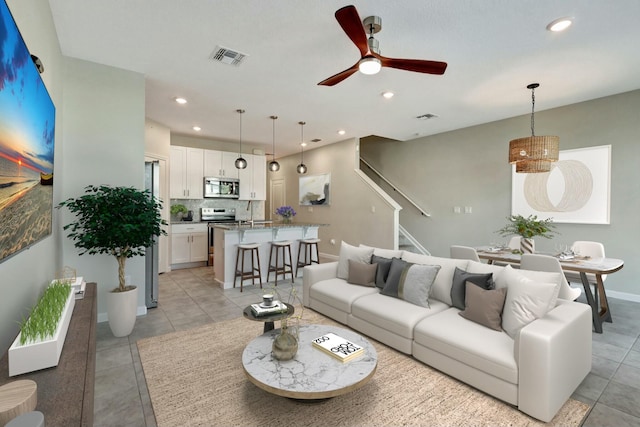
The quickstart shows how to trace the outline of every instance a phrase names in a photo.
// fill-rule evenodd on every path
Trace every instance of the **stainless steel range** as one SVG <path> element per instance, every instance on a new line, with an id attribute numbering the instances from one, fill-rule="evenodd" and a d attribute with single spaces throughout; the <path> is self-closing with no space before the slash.
<path id="1" fill-rule="evenodd" d="M 201 208 L 201 222 L 209 222 L 208 233 L 208 265 L 213 266 L 214 242 L 214 229 L 213 225 L 223 223 L 236 223 L 235 216 L 236 211 L 235 208 Z"/>

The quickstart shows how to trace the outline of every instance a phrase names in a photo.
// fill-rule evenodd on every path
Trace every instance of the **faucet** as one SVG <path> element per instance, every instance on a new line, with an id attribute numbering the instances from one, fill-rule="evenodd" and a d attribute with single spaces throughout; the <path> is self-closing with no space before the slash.
<path id="1" fill-rule="evenodd" d="M 250 219 L 249 223 L 252 228 L 253 228 L 254 224 L 253 213 L 252 204 L 252 200 L 249 200 L 247 204 L 247 206 L 246 210 L 249 211 L 250 211 Z"/>

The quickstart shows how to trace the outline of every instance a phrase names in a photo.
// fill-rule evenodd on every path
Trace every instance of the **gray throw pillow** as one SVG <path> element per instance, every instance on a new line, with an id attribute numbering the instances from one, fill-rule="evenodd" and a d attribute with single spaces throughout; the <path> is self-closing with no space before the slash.
<path id="1" fill-rule="evenodd" d="M 373 248 L 361 248 L 350 245 L 342 240 L 340 251 L 337 270 L 337 278 L 347 280 L 348 276 L 348 260 L 353 260 L 365 263 L 369 263 L 370 260 L 373 253 Z"/>
<path id="2" fill-rule="evenodd" d="M 373 287 L 375 286 L 375 281 L 377 266 L 377 264 L 362 263 L 357 261 L 352 260 L 348 260 L 349 265 L 347 282 L 351 284 Z"/>
<path id="3" fill-rule="evenodd" d="M 459 315 L 469 320 L 497 331 L 502 331 L 502 313 L 507 292 L 505 287 L 495 290 L 486 290 L 482 288 L 474 283 L 467 281 L 465 285 L 466 293 L 466 307 L 464 311 L 459 312 Z"/>
<path id="4" fill-rule="evenodd" d="M 408 263 L 397 258 L 393 258 L 388 278 L 381 292 L 381 294 L 401 299 L 416 305 L 429 308 L 428 298 L 431 287 L 441 267 L 438 265 L 424 265 Z"/>
<path id="5" fill-rule="evenodd" d="M 371 260 L 371 264 L 377 264 L 377 268 L 375 280 L 375 286 L 381 289 L 384 288 L 390 269 L 392 261 L 392 259 L 387 258 L 375 255 L 372 255 Z"/>
<path id="6" fill-rule="evenodd" d="M 475 273 L 470 273 L 457 267 L 456 266 L 452 281 L 451 294 L 452 306 L 461 310 L 465 310 L 465 295 L 466 291 L 465 284 L 468 281 L 478 286 L 483 289 L 488 290 L 494 288 L 493 275 L 492 273 L 481 274 Z"/>

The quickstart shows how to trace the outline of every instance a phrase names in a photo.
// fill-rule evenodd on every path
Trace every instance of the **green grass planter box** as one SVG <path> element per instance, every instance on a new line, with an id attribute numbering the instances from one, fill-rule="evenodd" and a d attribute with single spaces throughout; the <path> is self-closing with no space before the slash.
<path id="1" fill-rule="evenodd" d="M 38 336 L 21 343 L 23 332 L 32 318 L 24 322 L 20 332 L 8 351 L 9 376 L 14 376 L 51 367 L 57 366 L 63 347 L 75 303 L 75 298 L 73 290 L 70 285 L 61 285 L 68 291 L 66 300 L 60 301 L 60 292 L 64 294 L 62 289 L 58 290 L 57 295 L 59 308 L 55 311 L 60 311 L 54 333 L 48 333 L 46 337 Z M 32 312 L 32 317 L 39 307 L 43 301 L 47 299 L 48 288 Z M 45 323 L 51 323 L 50 317 Z M 49 308 L 47 307 L 43 310 L 47 312 Z"/>

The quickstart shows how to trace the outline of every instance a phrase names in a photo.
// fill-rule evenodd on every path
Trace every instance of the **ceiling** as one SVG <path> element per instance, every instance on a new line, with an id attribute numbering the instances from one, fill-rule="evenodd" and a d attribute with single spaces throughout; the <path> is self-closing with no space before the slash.
<path id="1" fill-rule="evenodd" d="M 49 0 L 63 55 L 142 73 L 146 79 L 146 116 L 170 128 L 173 133 L 226 141 L 238 141 L 240 130 L 238 108 L 246 110 L 242 117 L 242 142 L 263 144 L 266 152 L 271 152 L 273 115 L 277 115 L 276 128 L 276 154 L 280 156 L 298 152 L 300 140 L 321 139 L 309 144 L 308 149 L 354 137 L 375 135 L 402 141 L 529 113 L 531 109 L 531 92 L 525 88 L 531 81 L 542 84 L 536 91 L 536 111 L 634 90 L 640 88 L 640 24 L 640 0 L 593 1 L 577 0 L 440 0 L 368 1 L 302 0 Z M 385 68 L 372 77 L 357 73 L 333 87 L 317 86 L 318 82 L 353 65 L 359 58 L 359 52 L 335 20 L 335 10 L 354 3 L 362 19 L 373 14 L 382 18 L 382 31 L 376 34 L 382 55 L 398 58 L 426 59 L 448 62 L 446 74 L 438 76 Z M 248 55 L 239 66 L 217 63 L 208 58 L 218 45 Z M 564 33 L 551 33 L 545 26 L 554 19 L 566 16 L 574 17 L 574 24 Z M 389 101 L 380 95 L 389 89 L 396 94 Z M 438 115 L 429 121 L 415 118 L 428 113 Z M 180 106 L 173 100 L 184 96 L 189 103 Z M 203 128 L 199 133 L 192 130 L 194 124 Z M 298 122 L 305 121 L 303 136 Z"/>

